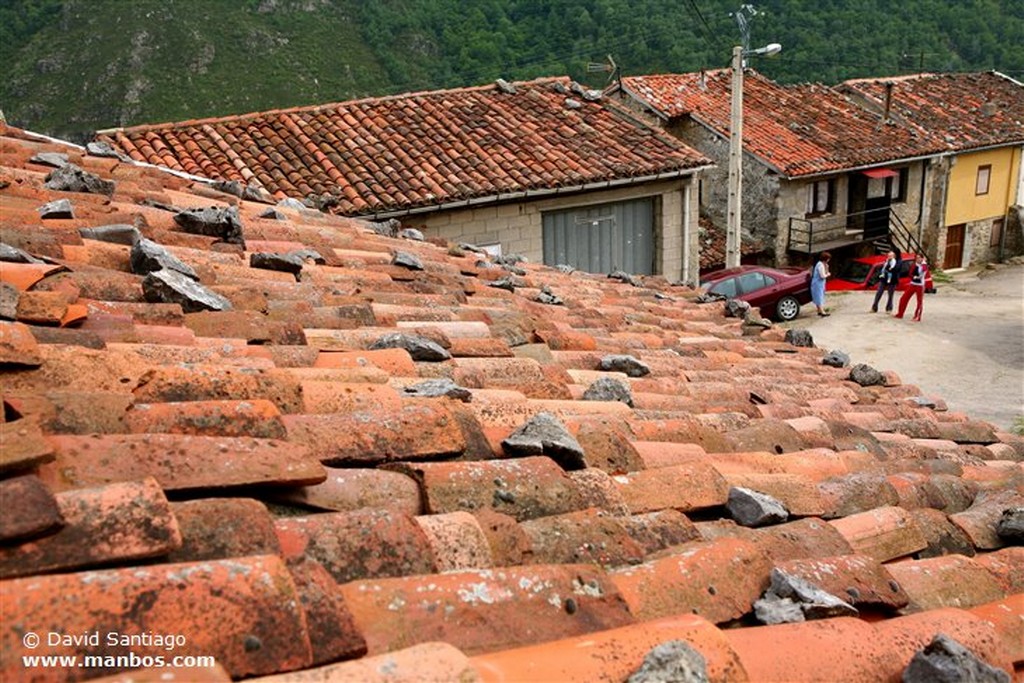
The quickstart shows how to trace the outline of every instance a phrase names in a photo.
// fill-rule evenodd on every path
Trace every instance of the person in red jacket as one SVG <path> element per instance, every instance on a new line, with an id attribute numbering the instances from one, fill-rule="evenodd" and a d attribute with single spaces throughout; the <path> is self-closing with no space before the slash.
<path id="1" fill-rule="evenodd" d="M 927 260 L 924 255 L 918 255 L 910 272 L 911 279 L 909 285 L 901 297 L 898 307 L 898 312 L 894 317 L 903 319 L 910 298 L 915 295 L 917 299 L 913 321 L 920 321 L 922 316 L 924 295 L 928 270 Z"/>

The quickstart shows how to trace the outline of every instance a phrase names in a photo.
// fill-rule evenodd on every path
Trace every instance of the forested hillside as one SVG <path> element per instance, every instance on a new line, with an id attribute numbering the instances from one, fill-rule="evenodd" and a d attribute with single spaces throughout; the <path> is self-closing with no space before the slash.
<path id="1" fill-rule="evenodd" d="M 518 79 L 567 74 L 593 86 L 604 86 L 610 74 L 587 68 L 611 56 L 624 74 L 679 72 L 728 66 L 731 48 L 742 40 L 734 14 L 742 5 L 732 0 L 0 0 L 0 60 L 6 72 L 0 84 L 0 108 L 14 125 L 71 139 L 82 139 L 98 128 L 224 115 L 411 91 L 481 84 L 497 78 Z M 751 47 L 779 41 L 785 48 L 779 57 L 754 64 L 763 73 L 782 82 L 811 81 L 834 83 L 847 78 L 925 71 L 998 70 L 1018 78 L 1024 75 L 1024 0 L 763 0 L 749 20 Z"/>

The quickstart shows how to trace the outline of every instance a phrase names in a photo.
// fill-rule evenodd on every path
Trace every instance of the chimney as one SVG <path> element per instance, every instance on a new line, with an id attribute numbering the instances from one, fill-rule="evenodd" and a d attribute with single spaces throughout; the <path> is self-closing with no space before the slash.
<path id="1" fill-rule="evenodd" d="M 996 114 L 998 109 L 997 103 L 992 101 L 987 101 L 980 106 L 980 111 L 983 116 L 990 117 Z"/>
<path id="2" fill-rule="evenodd" d="M 894 87 L 894 83 L 888 80 L 885 84 L 885 91 L 884 110 L 882 119 L 882 123 L 888 123 L 891 110 L 892 96 Z"/>

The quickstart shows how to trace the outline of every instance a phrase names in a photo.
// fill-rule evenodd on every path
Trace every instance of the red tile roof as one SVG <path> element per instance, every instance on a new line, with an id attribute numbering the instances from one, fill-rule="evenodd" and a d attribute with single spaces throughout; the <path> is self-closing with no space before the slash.
<path id="1" fill-rule="evenodd" d="M 744 149 L 787 177 L 799 177 L 885 163 L 985 144 L 1007 144 L 1024 139 L 1024 87 L 988 73 L 900 80 L 895 91 L 903 114 L 884 124 L 880 114 L 859 106 L 837 89 L 818 84 L 780 85 L 751 70 L 744 77 Z M 729 135 L 731 80 L 731 69 L 698 73 L 638 76 L 623 79 L 623 89 L 665 118 L 690 117 L 725 138 Z M 862 88 L 877 99 L 882 86 L 876 81 L 850 83 L 850 87 Z M 995 113 L 986 119 L 980 112 L 983 101 L 996 101 Z M 947 102 L 963 101 L 944 110 Z M 967 95 L 975 86 L 981 90 Z"/>
<path id="2" fill-rule="evenodd" d="M 902 123 L 938 136 L 950 150 L 966 150 L 993 145 L 1003 145 L 1024 142 L 1024 84 L 996 72 L 967 73 L 919 74 L 909 76 L 850 80 L 839 85 L 838 90 L 863 95 L 877 111 L 884 111 L 887 90 L 891 87 L 889 99 L 891 115 Z"/>
<path id="3" fill-rule="evenodd" d="M 78 149 L 4 127 L 0 132 L 0 240 L 55 265 L 3 289 L 0 354 L 0 678 L 72 681 L 136 668 L 118 657 L 167 655 L 159 646 L 75 643 L 26 648 L 26 634 L 181 634 L 188 642 L 176 654 L 213 656 L 217 664 L 174 672 L 182 680 L 270 676 L 270 680 L 496 680 L 624 680 L 655 646 L 679 638 L 704 657 L 710 680 L 897 679 L 912 657 L 941 631 L 1008 673 L 1024 665 L 1020 636 L 1024 614 L 1024 551 L 995 530 L 1004 509 L 1022 505 L 1024 438 L 914 400 L 921 392 L 889 371 L 886 384 L 866 390 L 848 381 L 848 371 L 822 365 L 823 349 L 788 346 L 778 328 L 750 337 L 716 304 L 698 304 L 696 291 L 653 277 L 636 283 L 526 263 L 515 293 L 487 287 L 491 271 L 446 246 L 380 237 L 361 221 L 281 208 L 282 219 L 259 218 L 267 207 L 155 169 L 93 157 Z M 230 301 L 231 310 L 192 312 L 145 291 L 126 244 L 100 241 L 80 228 L 127 224 L 196 271 L 198 284 Z M 755 614 L 776 569 L 853 603 L 863 615 L 757 627 Z M 28 160 L 39 151 L 60 151 L 85 169 L 116 181 L 113 193 L 98 201 L 45 188 L 46 170 Z M 246 247 L 184 232 L 155 203 L 181 207 L 236 206 Z M 734 521 L 729 492 L 735 485 L 758 489 L 788 508 L 789 520 L 751 529 Z M 253 249 L 289 250 L 315 247 L 325 263 L 304 262 L 298 277 L 250 266 Z M 423 335 L 453 356 L 422 360 L 403 348 L 370 349 L 379 338 L 399 332 Z M 23 654 L 112 656 L 106 666 L 26 669 Z M 19 298 L 80 306 L 85 318 L 62 328 Z M 507 446 L 509 435 L 543 412 L 551 429 L 521 451 Z M 75 202 L 76 222 L 43 220 L 32 208 L 61 194 Z M 583 398 L 599 378 L 629 388 L 633 403 Z M 604 357 L 629 354 L 651 370 L 643 378 L 601 368 Z M 470 401 L 409 391 L 425 380 L 457 382 Z M 401 272 L 390 266 L 390 253 L 415 250 L 427 268 Z M 556 308 L 534 300 L 544 285 L 565 302 Z M 151 669 L 132 680 L 161 680 Z"/>
<path id="4" fill-rule="evenodd" d="M 705 157 L 676 140 L 633 119 L 612 101 L 591 101 L 571 91 L 569 79 L 547 79 L 513 84 L 514 94 L 493 85 L 369 99 L 222 118 L 108 130 L 98 135 L 135 159 L 204 177 L 256 184 L 278 197 L 330 196 L 337 205 L 331 210 L 342 215 L 366 215 L 434 207 L 455 202 L 684 172 L 710 163 Z"/>

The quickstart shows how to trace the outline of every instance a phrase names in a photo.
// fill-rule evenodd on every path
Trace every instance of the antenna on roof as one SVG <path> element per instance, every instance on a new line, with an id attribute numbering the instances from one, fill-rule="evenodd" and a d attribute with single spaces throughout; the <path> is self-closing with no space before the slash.
<path id="1" fill-rule="evenodd" d="M 609 76 L 606 83 L 610 83 L 614 80 L 618 80 L 621 86 L 621 79 L 618 66 L 611 55 L 609 54 L 605 63 L 588 63 L 586 70 L 588 73 L 607 72 Z"/>

